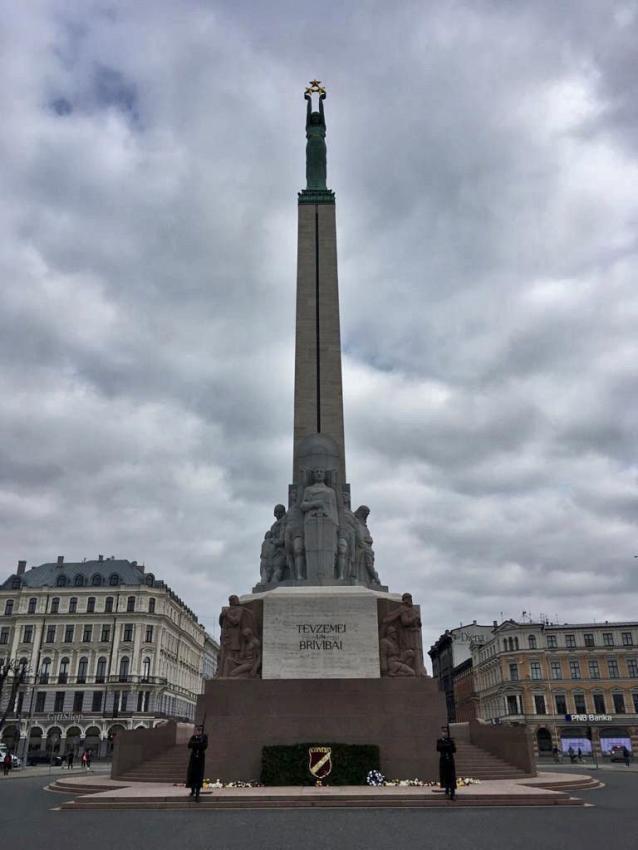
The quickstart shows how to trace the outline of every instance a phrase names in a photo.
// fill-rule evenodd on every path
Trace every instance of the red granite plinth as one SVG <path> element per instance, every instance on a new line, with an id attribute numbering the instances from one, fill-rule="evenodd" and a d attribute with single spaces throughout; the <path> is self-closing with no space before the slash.
<path id="1" fill-rule="evenodd" d="M 435 747 L 442 726 L 447 722 L 444 696 L 432 678 L 381 678 L 377 679 L 236 680 L 220 679 L 206 681 L 205 693 L 198 698 L 197 715 L 198 723 L 205 718 L 205 730 L 209 739 L 205 777 L 227 781 L 258 779 L 261 771 L 262 748 L 267 745 L 309 743 L 373 744 L 379 746 L 382 772 L 389 778 L 409 778 L 434 779 L 438 777 L 438 759 Z"/>

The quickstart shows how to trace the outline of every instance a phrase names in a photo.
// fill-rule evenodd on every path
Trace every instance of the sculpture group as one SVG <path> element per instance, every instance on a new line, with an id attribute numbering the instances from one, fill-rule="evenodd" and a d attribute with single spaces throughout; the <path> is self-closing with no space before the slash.
<path id="1" fill-rule="evenodd" d="M 274 507 L 275 521 L 265 535 L 261 550 L 260 565 L 261 587 L 271 587 L 282 582 L 329 581 L 333 580 L 369 586 L 380 586 L 380 580 L 374 566 L 373 541 L 367 525 L 369 508 L 363 504 L 353 513 L 351 509 L 349 491 L 344 492 L 339 503 L 335 489 L 326 482 L 326 470 L 318 467 L 311 470 L 308 483 L 303 489 L 300 500 L 296 499 L 296 488 L 292 487 L 293 502 L 288 510 L 281 503 Z"/>

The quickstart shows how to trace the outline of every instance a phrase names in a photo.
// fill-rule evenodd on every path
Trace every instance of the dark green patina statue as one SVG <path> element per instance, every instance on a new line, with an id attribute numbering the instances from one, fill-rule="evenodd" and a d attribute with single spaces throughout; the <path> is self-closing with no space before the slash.
<path id="1" fill-rule="evenodd" d="M 319 93 L 319 111 L 312 111 L 312 96 L 308 93 L 304 94 L 307 104 L 306 133 L 307 138 L 306 153 L 306 172 L 307 188 L 313 190 L 323 190 L 327 189 L 326 182 L 327 171 L 326 164 L 326 128 L 323 102 L 326 97 L 326 91 Z"/>
<path id="2" fill-rule="evenodd" d="M 334 203 L 334 193 L 328 189 L 326 184 L 327 172 L 326 159 L 327 151 L 325 138 L 326 134 L 326 126 L 323 101 L 326 97 L 326 91 L 319 81 L 313 80 L 305 90 L 304 97 L 307 103 L 306 124 L 306 174 L 307 188 L 298 194 L 300 203 Z M 312 94 L 319 94 L 319 111 L 312 111 Z"/>

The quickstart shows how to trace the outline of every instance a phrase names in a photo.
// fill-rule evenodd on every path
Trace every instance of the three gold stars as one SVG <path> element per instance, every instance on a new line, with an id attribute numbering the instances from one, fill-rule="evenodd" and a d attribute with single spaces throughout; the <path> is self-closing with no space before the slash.
<path id="1" fill-rule="evenodd" d="M 310 94 L 316 93 L 321 94 L 326 94 L 326 89 L 321 83 L 321 81 L 315 79 L 310 82 L 307 88 L 306 86 L 305 93 Z"/>

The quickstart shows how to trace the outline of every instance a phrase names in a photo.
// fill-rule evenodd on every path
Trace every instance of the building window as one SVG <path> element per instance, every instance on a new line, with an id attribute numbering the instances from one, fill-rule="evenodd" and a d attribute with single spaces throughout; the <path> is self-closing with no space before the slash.
<path id="1" fill-rule="evenodd" d="M 102 691 L 94 691 L 92 695 L 92 701 L 91 712 L 100 712 L 102 709 Z"/>
<path id="2" fill-rule="evenodd" d="M 128 681 L 129 669 L 129 659 L 127 656 L 123 656 L 120 662 L 119 671 L 119 681 L 124 682 Z"/>
<path id="3" fill-rule="evenodd" d="M 593 647 L 595 646 L 594 635 L 591 633 L 587 633 L 584 635 L 584 639 L 585 647 Z"/>
<path id="4" fill-rule="evenodd" d="M 101 633 L 100 641 L 104 643 L 106 642 L 110 642 L 110 626 L 102 626 Z"/>
<path id="5" fill-rule="evenodd" d="M 9 628 L 7 627 L 2 627 L 0 630 L 0 644 L 8 644 L 9 634 Z"/>
<path id="6" fill-rule="evenodd" d="M 144 702 L 143 711 L 145 712 L 149 712 L 150 695 L 150 691 L 146 691 L 144 695 Z"/>
<path id="7" fill-rule="evenodd" d="M 151 625 L 147 625 L 145 631 L 145 642 L 149 643 L 153 641 L 153 626 Z"/>
<path id="8" fill-rule="evenodd" d="M 638 677 L 638 662 L 636 658 L 628 658 L 627 661 L 627 665 L 628 673 L 629 677 L 635 678 Z"/>
<path id="9" fill-rule="evenodd" d="M 33 643 L 33 625 L 25 625 L 23 628 L 23 638 L 22 643 Z"/>
<path id="10" fill-rule="evenodd" d="M 37 603 L 37 599 L 35 598 L 30 598 L 28 602 L 28 608 L 27 613 L 30 614 L 34 614 L 36 613 Z"/>
<path id="11" fill-rule="evenodd" d="M 560 661 L 551 661 L 550 665 L 551 667 L 551 679 L 562 679 L 562 670 Z"/>
<path id="12" fill-rule="evenodd" d="M 91 579 L 91 584 L 92 586 L 96 586 L 98 587 L 102 585 L 102 576 L 99 574 L 94 574 Z"/>
<path id="13" fill-rule="evenodd" d="M 586 703 L 584 694 L 574 694 L 575 714 L 582 714 L 586 713 Z"/>
<path id="14" fill-rule="evenodd" d="M 616 659 L 610 658 L 608 661 L 609 678 L 619 678 L 619 671 L 618 662 Z"/>
<path id="15" fill-rule="evenodd" d="M 66 578 L 64 575 L 59 575 L 57 578 L 56 582 L 56 586 L 59 587 L 65 587 L 67 583 Z"/>
<path id="16" fill-rule="evenodd" d="M 58 678 L 58 682 L 61 684 L 66 684 L 68 680 L 68 675 L 69 659 L 66 657 L 61 659 Z"/>
<path id="17" fill-rule="evenodd" d="M 45 643 L 54 643 L 55 639 L 56 627 L 54 626 L 47 626 L 46 634 L 45 639 Z"/>
<path id="18" fill-rule="evenodd" d="M 142 712 L 143 708 L 144 694 L 144 692 L 140 691 L 138 693 L 137 708 L 137 712 Z"/>
<path id="19" fill-rule="evenodd" d="M 39 691 L 36 693 L 35 710 L 36 713 L 43 713 L 45 708 L 46 692 L 44 691 Z"/>
<path id="20" fill-rule="evenodd" d="M 566 699 L 565 695 L 555 695 L 556 714 L 561 715 L 567 714 L 567 710 Z"/>
<path id="21" fill-rule="evenodd" d="M 155 598 L 150 598 L 149 600 L 148 609 L 149 613 L 155 613 L 156 602 Z"/>
<path id="22" fill-rule="evenodd" d="M 534 694 L 535 713 L 539 715 L 544 715 L 548 712 L 546 712 L 545 695 Z"/>
<path id="23" fill-rule="evenodd" d="M 565 636 L 566 647 L 569 648 L 575 648 L 576 646 L 576 642 L 575 635 L 571 634 L 569 634 Z"/>
<path id="24" fill-rule="evenodd" d="M 77 613 L 77 605 L 78 601 L 77 597 L 71 597 L 69 601 L 69 613 Z"/>
<path id="25" fill-rule="evenodd" d="M 98 660 L 96 670 L 96 683 L 103 683 L 105 680 L 107 659 L 104 657 L 100 657 Z"/>
<path id="26" fill-rule="evenodd" d="M 95 613 L 96 598 L 94 597 L 89 597 L 87 601 L 87 613 Z"/>
<path id="27" fill-rule="evenodd" d="M 626 712 L 624 697 L 623 693 L 614 693 L 612 696 L 613 699 L 614 711 L 617 714 L 625 714 Z"/>
<path id="28" fill-rule="evenodd" d="M 82 575 L 81 574 L 77 574 L 74 579 L 74 585 L 78 587 L 82 587 L 84 584 L 84 580 Z"/>
<path id="29" fill-rule="evenodd" d="M 7 600 L 5 604 L 5 608 L 4 612 L 5 616 L 10 616 L 13 614 L 14 604 L 14 600 L 10 599 L 8 600 Z"/>
<path id="30" fill-rule="evenodd" d="M 112 586 L 118 586 L 120 582 L 120 578 L 118 574 L 114 573 L 109 576 L 109 585 Z"/>
<path id="31" fill-rule="evenodd" d="M 42 663 L 40 671 L 39 680 L 42 684 L 47 684 L 49 680 L 51 663 L 51 658 L 45 658 Z"/>
<path id="32" fill-rule="evenodd" d="M 541 665 L 540 662 L 531 662 L 530 667 L 531 679 L 536 680 L 540 680 L 542 677 Z"/>
<path id="33" fill-rule="evenodd" d="M 123 634 L 122 638 L 123 642 L 132 642 L 134 634 L 134 628 L 133 624 L 125 624 L 123 627 Z"/>
<path id="34" fill-rule="evenodd" d="M 509 665 L 510 681 L 519 681 L 518 665 L 515 663 L 510 663 Z"/>
<path id="35" fill-rule="evenodd" d="M 51 601 L 51 614 L 55 614 L 59 613 L 59 604 L 60 600 L 59 597 L 54 597 Z"/>
<path id="36" fill-rule="evenodd" d="M 126 607 L 127 612 L 134 612 L 135 610 L 135 597 L 130 595 L 127 599 L 127 609 Z"/>
<path id="37" fill-rule="evenodd" d="M 633 646 L 633 637 L 631 632 L 622 632 L 621 637 L 623 646 Z"/>
<path id="38" fill-rule="evenodd" d="M 112 613 L 113 611 L 113 597 L 107 597 L 105 601 L 105 612 L 108 613 Z"/>
<path id="39" fill-rule="evenodd" d="M 589 674 L 590 678 L 595 679 L 599 679 L 600 677 L 599 664 L 597 660 L 589 660 L 588 664 L 589 668 Z"/>
<path id="40" fill-rule="evenodd" d="M 128 691 L 122 691 L 120 699 L 120 710 L 126 713 L 128 706 Z"/>
<path id="41" fill-rule="evenodd" d="M 87 657 L 82 657 L 79 662 L 78 666 L 77 683 L 85 683 L 87 675 L 88 667 L 88 661 Z"/>
<path id="42" fill-rule="evenodd" d="M 578 661 L 574 660 L 569 660 L 570 675 L 572 679 L 581 679 L 580 665 Z"/>
<path id="43" fill-rule="evenodd" d="M 603 642 L 605 646 L 609 647 L 613 647 L 614 645 L 613 633 L 603 633 Z"/>
<path id="44" fill-rule="evenodd" d="M 65 626 L 64 639 L 64 643 L 72 643 L 74 638 L 74 626 L 72 625 Z"/>
<path id="45" fill-rule="evenodd" d="M 634 713 L 638 714 L 638 693 L 632 693 L 633 704 L 634 708 Z"/>
<path id="46" fill-rule="evenodd" d="M 59 691 L 55 692 L 54 707 L 54 712 L 59 713 L 64 711 L 64 705 L 65 691 Z"/>
<path id="47" fill-rule="evenodd" d="M 84 691 L 74 691 L 73 708 L 74 713 L 81 713 L 83 708 Z"/>
<path id="48" fill-rule="evenodd" d="M 600 693 L 594 693 L 593 696 L 594 706 L 594 710 L 596 714 L 606 714 L 606 707 L 604 695 Z"/>
<path id="49" fill-rule="evenodd" d="M 548 635 L 547 638 L 547 645 L 548 649 L 553 649 L 557 648 L 557 639 L 555 635 Z"/>
<path id="50" fill-rule="evenodd" d="M 151 660 L 149 657 L 145 657 L 143 661 L 142 669 L 142 673 L 143 681 L 149 681 L 150 677 Z"/>
<path id="51" fill-rule="evenodd" d="M 528 638 L 528 645 L 530 649 L 535 649 L 537 648 L 537 644 L 536 637 L 535 635 L 529 635 Z"/>
<path id="52" fill-rule="evenodd" d="M 82 641 L 85 642 L 91 642 L 92 638 L 92 625 L 85 625 L 83 628 L 83 632 Z"/>
<path id="53" fill-rule="evenodd" d="M 507 695 L 507 706 L 508 714 L 513 715 L 520 714 L 519 703 L 519 699 L 517 695 Z"/>

